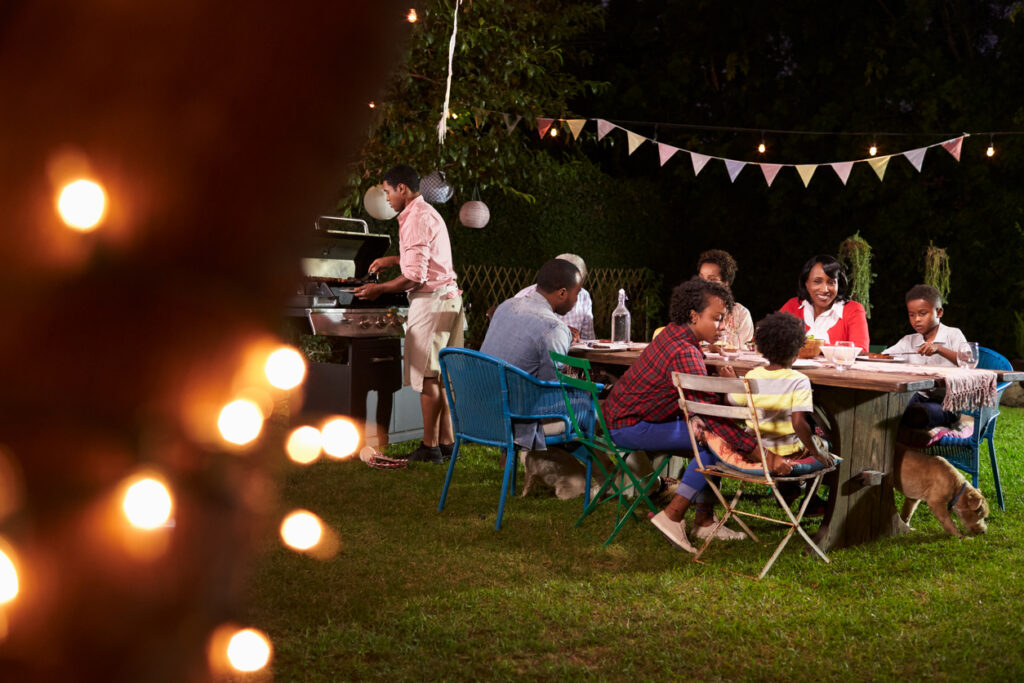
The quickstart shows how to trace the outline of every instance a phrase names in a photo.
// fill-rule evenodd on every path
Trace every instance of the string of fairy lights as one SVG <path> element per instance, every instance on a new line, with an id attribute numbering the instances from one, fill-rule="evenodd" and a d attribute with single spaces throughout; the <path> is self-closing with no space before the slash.
<path id="1" fill-rule="evenodd" d="M 243 455 L 266 437 L 264 424 L 280 410 L 287 411 L 306 376 L 306 360 L 296 348 L 274 341 L 262 340 L 241 351 L 234 385 L 240 387 L 219 409 L 207 411 L 200 419 L 202 425 L 191 425 L 193 433 L 216 434 L 224 451 Z M 124 549 L 135 558 L 158 559 L 172 547 L 170 540 L 175 531 L 175 491 L 165 473 L 149 465 L 130 474 L 111 493 L 120 517 L 111 528 L 130 546 Z M 272 656 L 272 644 L 267 634 L 256 628 L 228 623 L 215 627 L 209 635 L 208 659 L 211 673 L 223 675 L 258 672 L 266 668 Z M 324 456 L 338 460 L 353 455 L 361 438 L 358 427 L 345 416 L 331 416 L 319 426 L 301 425 L 289 430 L 282 447 L 293 464 L 308 465 Z M 59 184 L 53 206 L 65 227 L 82 235 L 101 228 L 108 213 L 108 193 L 100 181 L 92 177 L 76 177 Z M 340 546 L 338 535 L 318 516 L 309 510 L 295 509 L 284 515 L 278 530 L 282 541 L 289 548 L 320 560 L 332 557 Z M 23 595 L 23 587 L 34 583 L 21 580 L 34 572 L 13 542 L 0 533 L 0 642 L 18 625 L 8 618 L 9 608 Z"/>

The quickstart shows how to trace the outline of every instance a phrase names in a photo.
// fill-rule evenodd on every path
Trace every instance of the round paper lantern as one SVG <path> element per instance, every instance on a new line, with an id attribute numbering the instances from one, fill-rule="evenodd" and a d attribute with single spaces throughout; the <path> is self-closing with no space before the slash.
<path id="1" fill-rule="evenodd" d="M 449 185 L 441 172 L 436 171 L 421 179 L 420 184 L 420 193 L 427 202 L 437 204 L 448 202 L 452 197 L 454 192 L 453 186 Z"/>
<path id="2" fill-rule="evenodd" d="M 386 198 L 386 194 L 382 185 L 375 185 L 367 190 L 363 199 L 365 209 L 369 215 L 378 220 L 388 220 L 395 217 L 397 213 L 390 205 Z"/>
<path id="3" fill-rule="evenodd" d="M 484 202 L 477 200 L 472 200 L 464 203 L 459 212 L 459 220 L 465 226 L 471 228 L 483 228 L 488 223 L 490 215 L 489 209 Z"/>

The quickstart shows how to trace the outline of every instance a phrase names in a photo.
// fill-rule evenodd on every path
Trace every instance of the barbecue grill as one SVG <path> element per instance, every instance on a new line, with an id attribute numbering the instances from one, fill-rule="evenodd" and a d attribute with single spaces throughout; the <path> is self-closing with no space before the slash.
<path id="1" fill-rule="evenodd" d="M 370 233 L 366 221 L 342 217 L 322 216 L 316 219 L 313 231 L 302 253 L 300 268 L 304 279 L 287 301 L 285 314 L 300 331 L 330 338 L 333 354 L 333 363 L 311 363 L 305 384 L 304 412 L 314 414 L 343 414 L 365 423 L 367 394 L 377 390 L 376 433 L 385 440 L 391 418 L 393 393 L 402 387 L 402 325 L 409 304 L 405 293 L 383 295 L 374 301 L 359 300 L 352 292 L 365 282 L 376 282 L 376 274 L 367 274 L 370 264 L 385 253 L 391 244 L 390 235 Z"/>

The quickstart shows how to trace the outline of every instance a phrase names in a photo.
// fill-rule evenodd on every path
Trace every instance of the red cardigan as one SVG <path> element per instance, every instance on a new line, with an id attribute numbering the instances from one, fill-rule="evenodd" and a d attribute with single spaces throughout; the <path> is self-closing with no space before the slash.
<path id="1" fill-rule="evenodd" d="M 842 316 L 833 327 L 828 330 L 829 342 L 833 344 L 838 341 L 852 341 L 865 352 L 869 351 L 870 340 L 865 310 L 861 304 L 852 300 L 846 302 L 843 308 Z M 804 316 L 800 300 L 795 297 L 789 300 L 780 308 L 780 312 L 790 313 L 803 322 Z M 805 330 L 810 327 L 805 324 Z"/>

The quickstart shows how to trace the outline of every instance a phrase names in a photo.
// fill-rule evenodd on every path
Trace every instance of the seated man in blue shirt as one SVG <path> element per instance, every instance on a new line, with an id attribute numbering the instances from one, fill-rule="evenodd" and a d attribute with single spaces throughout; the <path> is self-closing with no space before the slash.
<path id="1" fill-rule="evenodd" d="M 542 380 L 555 381 L 557 377 L 548 351 L 567 354 L 572 338 L 571 331 L 561 317 L 575 306 L 582 284 L 582 275 L 575 265 L 566 260 L 556 258 L 548 261 L 538 270 L 536 290 L 523 296 L 509 299 L 498 306 L 493 315 L 480 351 L 503 360 Z"/>
<path id="2" fill-rule="evenodd" d="M 555 258 L 543 264 L 537 274 L 536 290 L 521 297 L 514 297 L 501 303 L 494 312 L 480 351 L 505 361 L 541 380 L 556 381 L 557 377 L 548 351 L 567 354 L 572 338 L 571 331 L 561 316 L 572 309 L 576 303 L 583 279 L 577 267 L 568 261 Z M 533 421 L 514 424 L 514 440 L 518 447 L 529 450 L 547 450 L 543 425 Z M 527 489 L 529 485 L 529 470 L 527 476 Z M 551 412 L 563 412 L 556 408 Z M 565 424 L 559 419 L 557 425 Z"/>

